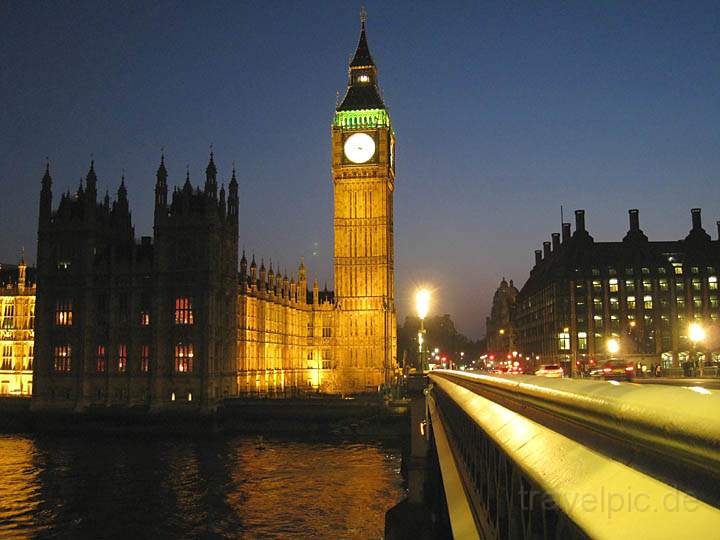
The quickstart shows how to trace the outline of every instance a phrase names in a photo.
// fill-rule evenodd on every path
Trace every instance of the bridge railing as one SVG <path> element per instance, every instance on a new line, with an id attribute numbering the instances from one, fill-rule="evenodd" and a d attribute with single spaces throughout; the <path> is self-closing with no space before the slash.
<path id="1" fill-rule="evenodd" d="M 432 431 L 448 501 L 450 518 L 455 538 L 467 537 L 468 519 L 472 519 L 478 538 L 658 538 L 705 537 L 708 530 L 720 530 L 720 512 L 712 494 L 720 468 L 720 397 L 714 392 L 672 387 L 653 388 L 590 381 L 542 380 L 532 377 L 506 378 L 437 370 L 429 375 L 432 385 L 428 398 Z M 659 456 L 657 464 L 709 479 L 709 490 L 688 490 L 642 466 L 644 461 L 654 461 Z M 453 470 L 462 490 L 453 485 Z M 465 513 L 457 501 L 465 497 Z"/>

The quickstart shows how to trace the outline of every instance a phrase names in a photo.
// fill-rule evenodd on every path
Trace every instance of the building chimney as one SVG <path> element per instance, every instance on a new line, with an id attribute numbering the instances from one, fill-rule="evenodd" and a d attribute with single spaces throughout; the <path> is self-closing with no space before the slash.
<path id="1" fill-rule="evenodd" d="M 581 209 L 575 211 L 576 232 L 580 233 L 585 232 L 585 211 Z"/>
<path id="2" fill-rule="evenodd" d="M 720 240 L 720 221 L 718 221 L 716 222 L 718 233 L 718 240 Z"/>
<path id="3" fill-rule="evenodd" d="M 552 233 L 551 238 L 552 236 L 552 251 L 554 252 L 558 251 L 558 250 L 560 246 L 560 233 Z"/>
<path id="4" fill-rule="evenodd" d="M 545 241 L 544 243 L 543 241 L 543 255 L 546 260 L 550 255 L 551 253 L 551 244 L 549 241 Z"/>
<path id="5" fill-rule="evenodd" d="M 639 231 L 639 209 L 631 209 L 628 211 L 629 215 L 629 221 L 630 231 Z"/>
<path id="6" fill-rule="evenodd" d="M 541 263 L 542 259 L 542 251 L 540 250 L 536 250 L 534 251 L 535 257 L 535 264 L 537 265 Z"/>
<path id="7" fill-rule="evenodd" d="M 692 228 L 693 230 L 697 230 L 702 228 L 701 221 L 701 209 L 699 208 L 693 208 L 692 210 L 691 208 L 692 224 Z"/>
<path id="8" fill-rule="evenodd" d="M 562 240 L 563 244 L 569 241 L 571 237 L 571 224 L 569 223 L 562 223 Z"/>

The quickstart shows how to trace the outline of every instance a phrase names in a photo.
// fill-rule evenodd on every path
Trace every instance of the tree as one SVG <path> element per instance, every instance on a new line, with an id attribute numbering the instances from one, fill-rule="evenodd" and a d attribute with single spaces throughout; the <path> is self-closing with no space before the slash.
<path id="1" fill-rule="evenodd" d="M 426 330 L 427 350 L 432 352 L 436 348 L 451 361 L 459 365 L 461 361 L 467 364 L 477 359 L 481 353 L 481 342 L 471 340 L 457 331 L 449 313 L 444 315 L 432 316 L 425 319 L 424 324 Z M 407 358 L 410 366 L 419 367 L 419 351 L 417 337 L 420 326 L 420 319 L 415 316 L 407 316 L 403 325 L 398 327 L 398 357 L 403 359 L 403 353 L 407 353 Z M 462 358 L 460 352 L 465 352 Z"/>

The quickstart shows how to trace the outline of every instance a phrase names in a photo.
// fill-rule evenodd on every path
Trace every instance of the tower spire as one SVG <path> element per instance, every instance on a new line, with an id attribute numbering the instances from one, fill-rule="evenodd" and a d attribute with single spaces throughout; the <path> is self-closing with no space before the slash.
<path id="1" fill-rule="evenodd" d="M 367 15 L 363 6 L 360 16 L 361 28 L 357 47 L 349 66 L 349 77 L 347 91 L 343 100 L 336 108 L 337 111 L 376 109 L 386 109 L 377 84 L 377 69 L 369 49 L 366 33 L 366 25 Z"/>

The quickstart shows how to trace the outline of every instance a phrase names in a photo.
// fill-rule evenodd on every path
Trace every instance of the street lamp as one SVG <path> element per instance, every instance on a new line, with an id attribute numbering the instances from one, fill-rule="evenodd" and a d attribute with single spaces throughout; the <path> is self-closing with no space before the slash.
<path id="1" fill-rule="evenodd" d="M 428 315 L 431 294 L 429 290 L 424 288 L 417 291 L 415 296 L 416 310 L 418 316 L 420 320 L 420 328 L 418 337 L 420 358 L 421 362 L 421 368 L 424 373 L 428 368 L 424 353 L 425 351 L 423 346 L 425 330 L 424 325 L 424 318 Z"/>
<path id="2" fill-rule="evenodd" d="M 691 339 L 692 345 L 693 359 L 694 367 L 699 367 L 700 372 L 700 376 L 703 376 L 703 365 L 699 361 L 697 353 L 697 344 L 705 339 L 706 334 L 704 328 L 700 324 L 696 323 L 692 323 L 689 325 L 688 334 L 690 341 Z"/>
<path id="3" fill-rule="evenodd" d="M 620 348 L 619 342 L 616 339 L 612 338 L 608 340 L 606 345 L 607 349 L 611 356 L 617 354 Z"/>

